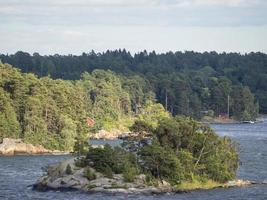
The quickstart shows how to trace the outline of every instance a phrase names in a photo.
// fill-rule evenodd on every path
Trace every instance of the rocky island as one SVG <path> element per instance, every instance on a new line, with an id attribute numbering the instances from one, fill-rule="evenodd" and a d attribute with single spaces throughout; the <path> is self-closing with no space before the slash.
<path id="1" fill-rule="evenodd" d="M 219 183 L 211 185 L 206 184 L 206 186 L 199 187 L 185 188 L 177 186 L 173 186 L 168 182 L 164 180 L 158 181 L 154 184 L 148 183 L 148 177 L 144 174 L 136 175 L 132 181 L 126 180 L 123 174 L 113 174 L 111 178 L 102 173 L 97 172 L 95 168 L 77 166 L 78 160 L 75 158 L 67 160 L 52 166 L 47 166 L 47 173 L 42 177 L 33 185 L 33 189 L 40 191 L 55 190 L 59 190 L 63 191 L 70 190 L 78 190 L 91 193 L 105 193 L 110 194 L 114 193 L 137 194 L 143 194 L 147 195 L 154 194 L 175 193 L 186 192 L 191 190 L 202 189 L 209 189 L 221 187 L 227 188 L 230 187 L 241 187 L 250 185 L 255 183 L 249 181 L 239 180 L 228 181 L 228 182 L 219 184 Z"/>
<path id="2" fill-rule="evenodd" d="M 238 167 L 238 156 L 235 144 L 227 137 L 220 137 L 211 129 L 207 126 L 188 118 L 178 117 L 166 117 L 158 120 L 157 126 L 153 127 L 145 121 L 137 120 L 130 128 L 132 135 L 125 138 L 121 146 L 112 147 L 108 145 L 96 147 L 91 147 L 75 158 L 60 163 L 54 166 L 47 167 L 46 174 L 42 177 L 34 184 L 33 188 L 40 191 L 53 190 L 80 190 L 88 192 L 119 193 L 130 193 L 153 194 L 176 192 L 181 192 L 198 189 L 208 189 L 222 187 L 243 186 L 253 184 L 249 181 L 236 180 L 236 171 Z"/>

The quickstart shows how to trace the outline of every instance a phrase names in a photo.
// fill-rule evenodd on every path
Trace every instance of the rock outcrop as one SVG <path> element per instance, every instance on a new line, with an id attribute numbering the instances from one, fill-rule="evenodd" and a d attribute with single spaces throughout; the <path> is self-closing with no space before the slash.
<path id="1" fill-rule="evenodd" d="M 125 133 L 117 129 L 111 129 L 110 131 L 102 130 L 100 130 L 96 133 L 91 135 L 90 138 L 93 139 L 99 139 L 112 140 L 117 139 L 123 135 L 128 134 L 126 133 Z"/>
<path id="2" fill-rule="evenodd" d="M 65 152 L 58 151 L 56 150 L 54 151 L 46 149 L 43 146 L 39 145 L 34 145 L 25 143 L 20 139 L 16 139 L 4 138 L 2 143 L 0 145 L 0 155 L 13 156 L 11 155 L 26 154 L 32 155 L 39 154 L 62 154 L 68 154 Z"/>
<path id="3" fill-rule="evenodd" d="M 162 193 L 171 192 L 170 184 L 166 182 L 162 183 L 159 187 L 151 186 L 147 186 L 145 183 L 145 175 L 141 174 L 141 175 L 136 176 L 134 182 L 125 182 L 122 174 L 114 174 L 112 178 L 109 178 L 91 168 L 90 169 L 96 176 L 93 180 L 89 180 L 84 176 L 84 172 L 85 168 L 77 167 L 75 164 L 75 158 L 66 161 L 60 162 L 57 166 L 48 167 L 46 175 L 41 178 L 33 185 L 33 189 L 40 191 L 53 190 L 80 190 L 88 192 L 115 193 L 119 193 L 150 194 L 157 194 Z M 72 174 L 68 174 L 66 171 L 68 165 L 72 170 Z"/>

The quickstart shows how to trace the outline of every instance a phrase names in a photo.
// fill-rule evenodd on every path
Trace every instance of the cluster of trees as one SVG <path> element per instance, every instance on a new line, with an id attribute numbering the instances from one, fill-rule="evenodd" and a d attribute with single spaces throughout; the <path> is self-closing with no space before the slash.
<path id="1" fill-rule="evenodd" d="M 213 130 L 209 127 L 201 124 L 189 118 L 174 117 L 161 119 L 156 129 L 149 130 L 153 136 L 151 143 L 145 144 L 137 154 L 140 158 L 142 168 L 154 177 L 158 179 L 165 179 L 172 183 L 180 183 L 184 181 L 204 180 L 211 179 L 217 182 L 225 182 L 232 179 L 236 176 L 236 171 L 238 167 L 238 156 L 235 145 L 229 138 L 225 137 L 222 138 L 215 134 Z M 137 129 L 138 133 L 141 129 Z M 135 123 L 139 123 L 137 120 Z"/>
<path id="2" fill-rule="evenodd" d="M 230 115 L 239 120 L 248 120 L 255 119 L 259 110 L 263 113 L 267 113 L 267 90 L 266 86 L 267 76 L 267 55 L 262 53 L 251 53 L 243 55 L 236 53 L 223 53 L 219 54 L 215 52 L 198 53 L 189 51 L 185 52 L 171 52 L 160 54 L 153 52 L 149 53 L 145 51 L 132 55 L 125 50 L 108 51 L 102 53 L 95 53 L 94 51 L 77 56 L 72 55 L 64 56 L 57 55 L 51 56 L 42 56 L 37 53 L 31 55 L 24 52 L 18 52 L 13 55 L 0 55 L 0 59 L 19 68 L 24 72 L 31 72 L 41 77 L 49 75 L 53 78 L 61 78 L 69 80 L 77 80 L 84 71 L 91 72 L 97 69 L 111 70 L 119 74 L 122 82 L 122 87 L 128 91 L 131 103 L 132 110 L 138 111 L 145 98 L 155 98 L 162 104 L 174 115 L 179 114 L 199 118 L 204 111 L 212 110 L 215 116 L 227 113 L 228 94 L 230 97 Z"/>
<path id="3" fill-rule="evenodd" d="M 184 181 L 191 182 L 197 181 L 204 182 L 211 180 L 222 183 L 235 178 L 238 165 L 238 157 L 235 144 L 227 137 L 222 138 L 215 134 L 210 128 L 199 123 L 189 118 L 175 117 L 164 117 L 159 119 L 158 125 L 154 127 L 141 120 L 137 120 L 131 128 L 136 135 L 124 141 L 123 147 L 112 147 L 107 145 L 102 148 L 92 148 L 87 154 L 86 158 L 82 158 L 83 167 L 88 166 L 92 167 L 106 175 L 107 177 L 111 177 L 115 174 L 123 174 L 126 181 L 133 181 L 136 175 L 142 173 L 146 174 L 146 180 L 148 184 L 157 184 L 159 180 L 164 180 L 169 182 L 173 185 L 178 185 Z M 137 148 L 128 148 L 134 144 Z"/>
<path id="4" fill-rule="evenodd" d="M 86 72 L 82 75 L 80 80 L 70 81 L 59 79 L 54 80 L 49 77 L 45 77 L 39 78 L 35 75 L 31 73 L 24 73 L 8 64 L 4 64 L 0 63 L 0 140 L 5 137 L 16 138 L 21 138 L 26 142 L 37 144 L 42 144 L 45 148 L 72 151 L 74 147 L 82 151 L 88 146 L 86 142 L 89 133 L 101 129 L 120 128 L 124 128 L 131 125 L 132 121 L 131 117 L 136 113 L 141 113 L 140 108 L 135 106 L 137 101 L 141 108 L 148 101 L 153 104 L 153 93 L 149 96 L 150 92 L 145 92 L 140 84 L 143 79 L 137 76 L 141 82 L 134 82 L 130 79 L 124 79 L 110 71 L 98 70 L 94 70 L 91 74 Z M 93 118 L 96 122 L 93 128 L 89 129 L 86 122 L 88 117 Z M 122 85 L 126 86 L 123 89 Z"/>
<path id="5" fill-rule="evenodd" d="M 84 122 L 88 114 L 90 101 L 88 101 L 86 91 L 80 82 L 74 82 L 59 80 L 53 80 L 47 76 L 39 79 L 34 75 L 21 73 L 18 69 L 14 68 L 9 65 L 0 63 L 0 139 L 5 137 L 18 138 L 22 138 L 24 141 L 35 144 L 41 144 L 50 149 L 68 150 L 72 150 L 75 143 L 75 139 L 84 135 L 88 132 L 86 125 Z"/>

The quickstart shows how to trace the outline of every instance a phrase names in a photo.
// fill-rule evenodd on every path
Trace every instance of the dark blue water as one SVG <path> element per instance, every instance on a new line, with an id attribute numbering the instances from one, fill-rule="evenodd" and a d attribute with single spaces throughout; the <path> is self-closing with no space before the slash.
<path id="1" fill-rule="evenodd" d="M 136 196 L 114 195 L 110 196 L 99 194 L 89 194 L 78 192 L 56 192 L 52 191 L 48 192 L 40 192 L 32 191 L 30 185 L 34 183 L 43 173 L 41 168 L 44 166 L 55 163 L 61 160 L 67 159 L 70 156 L 17 156 L 15 157 L 0 157 L 0 200 L 29 200 L 33 199 L 40 200 L 49 200 L 47 199 L 60 200 L 103 199 L 108 199 L 112 200 L 129 198 L 130 199 L 151 200 L 149 199 L 170 200 L 198 200 L 202 199 L 227 200 L 233 199 L 242 200 L 247 199 L 256 200 L 262 200 L 267 199 L 267 185 L 256 185 L 244 188 L 217 189 L 205 191 L 195 191 L 190 193 L 170 195 L 148 196 Z M 261 182 L 267 179 L 267 121 L 262 122 L 264 123 L 252 124 L 212 125 L 218 134 L 230 136 L 235 141 L 239 143 L 239 150 L 242 163 L 238 172 L 238 177 L 244 179 L 255 180 Z"/>

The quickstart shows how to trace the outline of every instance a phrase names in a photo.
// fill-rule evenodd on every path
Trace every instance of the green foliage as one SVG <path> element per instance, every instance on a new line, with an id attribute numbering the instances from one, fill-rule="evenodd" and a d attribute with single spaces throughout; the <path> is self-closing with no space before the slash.
<path id="1" fill-rule="evenodd" d="M 26 142 L 34 144 L 40 144 L 49 149 L 54 149 L 72 151 L 78 134 L 82 136 L 81 137 L 85 142 L 88 131 L 85 119 L 89 114 L 89 103 L 86 92 L 82 85 L 77 82 L 74 83 L 69 81 L 57 80 L 53 80 L 47 76 L 39 79 L 33 74 L 24 74 L 7 64 L 0 64 L 0 134 L 1 132 L 0 138 L 6 137 L 15 138 L 21 138 Z"/>
<path id="2" fill-rule="evenodd" d="M 17 120 L 16 114 L 14 109 L 11 104 L 11 100 L 8 96 L 8 92 L 7 94 L 0 86 L 0 140 L 1 140 L 6 137 L 19 138 L 21 130 L 19 123 Z"/>
<path id="3" fill-rule="evenodd" d="M 157 128 L 153 129 L 142 121 L 136 121 L 131 129 L 135 131 L 136 137 L 132 137 L 132 142 L 136 144 L 140 143 L 141 145 L 136 145 L 137 148 L 133 152 L 127 145 L 123 148 L 119 147 L 113 147 L 106 145 L 102 148 L 90 148 L 85 158 L 79 158 L 76 162 L 77 166 L 89 168 L 93 168 L 97 171 L 103 173 L 107 178 L 112 178 L 114 174 L 123 174 L 123 177 L 126 182 L 133 182 L 138 174 L 143 173 L 146 175 L 146 183 L 149 185 L 155 185 L 161 180 L 165 180 L 172 184 L 182 188 L 190 187 L 209 186 L 219 183 L 224 183 L 235 178 L 238 165 L 238 156 L 235 144 L 227 137 L 220 137 L 214 133 L 212 129 L 207 126 L 195 121 L 191 118 L 177 117 L 175 118 L 169 117 L 159 120 Z M 93 175 L 91 171 L 85 172 L 91 181 Z M 141 144 L 142 138 L 147 141 Z"/>
<path id="4" fill-rule="evenodd" d="M 103 116 L 102 110 L 105 110 L 112 119 L 117 118 L 119 113 L 114 108 L 121 106 L 122 111 L 127 113 L 129 109 L 138 114 L 147 100 L 155 100 L 155 98 L 174 115 L 178 114 L 200 118 L 200 111 L 214 110 L 216 116 L 227 112 L 227 95 L 233 92 L 233 87 L 239 85 L 248 86 L 254 95 L 259 103 L 259 108 L 261 112 L 267 112 L 267 95 L 266 80 L 267 82 L 266 59 L 267 55 L 263 53 L 251 53 L 243 55 L 236 53 L 223 53 L 209 52 L 199 53 L 190 51 L 182 52 L 170 52 L 159 54 L 145 51 L 132 55 L 125 50 L 108 51 L 101 53 L 92 52 L 83 54 L 79 56 L 66 55 L 40 56 L 37 52 L 33 55 L 20 51 L 13 55 L 0 55 L 0 59 L 19 68 L 24 72 L 31 72 L 36 74 L 41 77 L 50 75 L 54 78 L 61 78 L 71 80 L 80 79 L 81 74 L 86 71 L 89 72 L 96 70 L 89 78 L 85 76 L 87 88 L 90 88 L 91 95 L 96 97 L 94 104 L 101 109 L 96 108 L 95 112 L 99 112 L 99 116 Z M 108 72 L 104 72 L 100 70 L 111 70 L 121 75 L 115 78 Z M 111 100 L 113 105 L 104 107 L 107 95 Z M 16 79 L 10 86 L 15 86 L 16 91 L 21 80 Z M 121 102 L 116 105 L 114 100 L 119 99 Z M 236 116 L 234 108 L 230 115 Z M 110 87 L 110 83 L 114 83 L 114 87 Z M 108 94 L 103 96 L 103 91 Z M 99 82 L 94 81 L 99 78 Z M 121 90 L 122 87 L 126 93 Z"/>
<path id="5" fill-rule="evenodd" d="M 157 179 L 164 179 L 173 184 L 178 184 L 184 181 L 194 181 L 196 176 L 201 181 L 209 179 L 223 183 L 234 178 L 238 167 L 238 155 L 236 150 L 236 146 L 228 137 L 221 138 L 214 133 L 212 129 L 189 118 L 175 117 L 177 118 L 169 118 L 161 119 L 157 128 L 153 132 L 154 138 L 151 139 L 153 143 L 148 143 L 139 148 L 138 155 L 138 159 L 142 169 L 145 173 L 152 176 Z"/>
<path id="6" fill-rule="evenodd" d="M 236 119 L 247 120 L 256 120 L 256 118 L 258 115 L 258 111 L 259 107 L 257 102 L 255 102 L 254 96 L 253 96 L 248 87 L 237 86 L 233 88 L 232 99 L 232 110 L 233 114 Z"/>
<path id="7" fill-rule="evenodd" d="M 161 124 L 156 131 L 157 137 L 161 145 L 165 146 L 167 145 L 173 149 L 177 154 L 183 166 L 186 166 L 186 171 L 185 176 L 188 177 L 193 173 L 197 174 L 204 177 L 208 176 L 211 179 L 221 182 L 234 178 L 238 165 L 238 157 L 235 145 L 228 137 L 221 138 L 214 133 L 213 130 L 206 126 L 198 123 L 190 119 L 176 118 L 171 121 Z M 165 130 L 165 134 L 162 138 L 162 130 Z M 166 128 L 171 127 L 173 128 Z"/>
<path id="8" fill-rule="evenodd" d="M 80 167 L 82 168 L 87 166 L 87 160 L 83 157 L 77 157 L 75 160 L 75 166 Z"/>
<path id="9" fill-rule="evenodd" d="M 160 104 L 158 103 L 154 103 L 150 101 L 148 101 L 145 105 L 143 109 L 142 107 L 140 114 L 138 115 L 138 119 L 141 121 L 143 121 L 150 126 L 155 129 L 158 125 L 158 120 L 160 120 L 162 118 L 166 118 L 170 117 L 170 115 L 169 113 L 165 111 L 164 107 Z"/>
<path id="10" fill-rule="evenodd" d="M 128 114 L 130 110 L 131 105 L 129 95 L 122 87 L 122 84 L 118 76 L 114 73 L 110 71 L 99 70 L 95 70 L 91 73 L 93 74 L 85 73 L 82 76 L 82 82 L 87 91 L 88 95 L 91 99 L 92 103 L 92 111 L 91 109 L 92 114 L 96 120 L 96 122 L 100 124 L 99 126 L 104 128 L 107 130 L 113 128 L 114 121 L 118 121 L 122 116 Z"/>
<path id="11" fill-rule="evenodd" d="M 152 173 L 148 171 L 147 173 L 146 171 L 146 174 L 145 181 L 147 185 L 152 186 L 157 186 L 158 183 L 156 178 L 151 174 Z"/>
<path id="12" fill-rule="evenodd" d="M 172 183 L 176 184 L 180 182 L 183 178 L 183 169 L 181 164 L 179 160 L 173 151 L 167 147 L 163 147 L 155 140 L 152 141 L 154 142 L 150 145 L 145 146 L 139 151 L 140 158 L 143 162 L 142 166 L 145 171 L 149 172 L 155 177 L 158 179 L 165 179 Z"/>
<path id="13" fill-rule="evenodd" d="M 132 126 L 130 128 L 131 133 L 132 131 L 132 135 L 129 137 L 124 138 L 123 141 L 122 145 L 123 147 L 124 148 L 131 152 L 137 153 L 137 152 L 140 148 L 146 144 L 147 144 L 148 140 L 147 138 L 150 137 L 153 130 L 153 127 L 149 124 L 144 121 L 140 120 L 136 120 Z"/>
<path id="14" fill-rule="evenodd" d="M 73 151 L 73 148 L 75 143 L 75 139 L 77 135 L 76 131 L 77 129 L 77 127 L 74 121 L 70 118 L 66 116 L 63 116 L 62 123 L 63 121 L 63 127 L 60 133 L 60 137 L 61 137 L 63 141 L 59 144 L 64 146 L 63 147 L 62 149 L 67 149 L 65 150 Z"/>
<path id="15" fill-rule="evenodd" d="M 138 170 L 136 167 L 129 165 L 125 166 L 124 167 L 123 175 L 124 181 L 129 182 L 134 182 L 135 178 L 138 174 L 139 171 Z"/>
<path id="16" fill-rule="evenodd" d="M 87 186 L 87 190 L 88 188 L 89 190 L 97 187 L 97 185 L 93 184 L 88 184 Z"/>
<path id="17" fill-rule="evenodd" d="M 128 175 L 130 181 L 131 177 L 135 175 L 133 174 L 137 171 L 137 167 L 135 155 L 131 153 L 127 152 L 123 149 L 119 147 L 114 147 L 113 149 L 110 145 L 105 145 L 104 148 L 90 148 L 86 158 L 87 159 L 90 166 L 94 168 L 98 171 L 103 173 L 104 174 L 108 177 L 112 177 L 114 172 L 115 174 L 124 173 L 126 174 L 126 180 Z"/>
<path id="18" fill-rule="evenodd" d="M 92 170 L 91 168 L 87 167 L 84 169 L 84 177 L 85 177 L 90 181 L 96 179 L 96 175 Z"/>
<path id="19" fill-rule="evenodd" d="M 108 178 L 113 178 L 113 172 L 111 167 L 107 165 L 101 168 L 101 172 Z"/>
<path id="20" fill-rule="evenodd" d="M 133 182 L 135 177 L 139 173 L 136 161 L 136 159 L 135 155 L 127 152 L 121 148 L 119 147 L 112 148 L 111 146 L 107 145 L 106 144 L 104 148 L 91 148 L 88 153 L 86 159 L 90 166 L 102 173 L 108 178 L 112 178 L 114 173 L 118 174 L 122 173 L 125 181 L 129 182 Z"/>
<path id="21" fill-rule="evenodd" d="M 66 168 L 66 174 L 68 174 L 69 175 L 73 173 L 71 166 L 68 164 Z"/>

